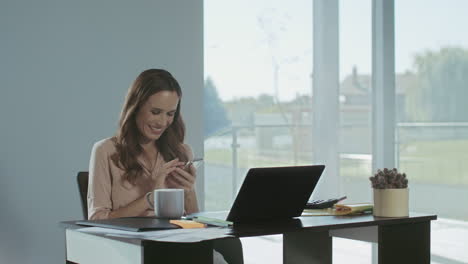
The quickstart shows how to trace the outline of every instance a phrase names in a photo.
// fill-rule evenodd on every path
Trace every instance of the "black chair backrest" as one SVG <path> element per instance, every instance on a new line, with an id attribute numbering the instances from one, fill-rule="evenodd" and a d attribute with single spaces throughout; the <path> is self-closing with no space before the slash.
<path id="1" fill-rule="evenodd" d="M 88 186 L 89 173 L 87 171 L 83 171 L 78 173 L 77 178 L 78 187 L 81 200 L 82 211 L 84 219 L 87 220 L 88 218 L 87 198 Z"/>

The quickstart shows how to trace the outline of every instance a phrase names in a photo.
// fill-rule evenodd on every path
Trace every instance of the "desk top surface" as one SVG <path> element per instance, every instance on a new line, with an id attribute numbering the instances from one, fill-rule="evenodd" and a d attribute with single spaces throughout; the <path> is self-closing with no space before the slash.
<path id="1" fill-rule="evenodd" d="M 277 234 L 306 229 L 317 231 L 350 228 L 375 226 L 400 224 L 424 222 L 438 219 L 436 215 L 416 213 L 410 213 L 409 217 L 390 218 L 384 217 L 376 217 L 371 214 L 350 216 L 305 216 L 282 222 L 266 222 L 259 224 L 253 224 L 237 226 L 234 226 L 233 231 L 236 236 L 251 236 L 266 235 L 266 233 Z"/>
<path id="2" fill-rule="evenodd" d="M 254 224 L 249 224 L 235 225 L 231 228 L 226 228 L 226 234 L 238 237 L 243 237 L 269 235 L 280 234 L 307 229 L 313 231 L 320 231 L 349 228 L 387 225 L 406 224 L 412 223 L 425 222 L 438 219 L 436 215 L 416 213 L 410 213 L 410 217 L 391 218 L 375 217 L 371 215 L 343 216 L 308 216 L 300 217 L 284 221 L 279 221 L 265 222 Z M 68 229 L 77 229 L 84 227 L 75 224 L 76 221 L 61 222 Z M 109 238 L 134 243 L 142 240 L 131 238 Z M 210 216 L 216 216 L 216 212 L 212 212 Z M 222 237 L 213 237 L 212 239 L 218 239 Z M 203 232 L 202 228 L 199 232 Z"/>

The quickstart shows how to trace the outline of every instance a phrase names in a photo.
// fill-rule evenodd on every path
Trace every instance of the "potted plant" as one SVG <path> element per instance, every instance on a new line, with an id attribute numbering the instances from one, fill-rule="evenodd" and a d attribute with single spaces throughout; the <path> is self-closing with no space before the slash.
<path id="1" fill-rule="evenodd" d="M 373 176 L 369 178 L 372 184 L 373 190 L 374 204 L 373 215 L 381 217 L 404 217 L 409 215 L 409 196 L 408 181 L 405 173 L 399 173 L 396 168 L 390 169 L 386 168 L 382 170 L 379 169 Z"/>

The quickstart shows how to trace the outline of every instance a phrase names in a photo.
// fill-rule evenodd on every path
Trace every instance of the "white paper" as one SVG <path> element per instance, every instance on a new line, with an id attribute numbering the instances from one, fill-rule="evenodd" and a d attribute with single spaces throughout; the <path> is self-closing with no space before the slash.
<path id="1" fill-rule="evenodd" d="M 232 235 L 228 235 L 229 229 L 225 228 L 217 227 L 200 228 L 188 229 L 176 229 L 164 230 L 141 232 L 136 232 L 113 229 L 97 227 L 89 227 L 85 228 L 77 229 L 77 231 L 88 233 L 100 234 L 113 237 L 117 237 L 136 238 L 140 239 L 157 241 L 166 242 L 180 242 L 191 243 L 198 242 L 206 240 L 214 239 L 226 237 L 232 237 Z"/>

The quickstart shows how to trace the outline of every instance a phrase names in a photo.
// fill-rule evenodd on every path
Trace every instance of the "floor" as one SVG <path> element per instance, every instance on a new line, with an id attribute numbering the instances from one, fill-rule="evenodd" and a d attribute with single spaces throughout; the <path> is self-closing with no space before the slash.
<path id="1" fill-rule="evenodd" d="M 468 264 L 468 222 L 440 218 L 432 222 L 431 227 L 431 264 Z M 245 264 L 253 264 L 270 263 L 268 264 L 282 263 L 282 235 L 275 235 L 269 236 L 249 238 L 242 238 Z M 338 238 L 333 238 L 333 264 L 346 263 L 372 264 L 372 244 L 370 243 L 351 240 Z"/>

